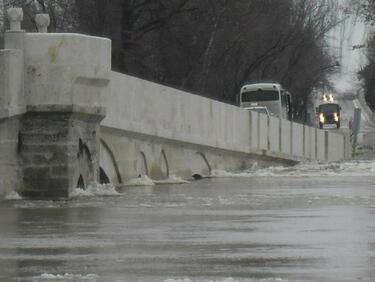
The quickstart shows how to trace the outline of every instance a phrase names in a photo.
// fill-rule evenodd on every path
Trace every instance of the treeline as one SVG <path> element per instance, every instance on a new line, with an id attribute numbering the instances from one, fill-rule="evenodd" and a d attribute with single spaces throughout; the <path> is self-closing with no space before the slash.
<path id="1" fill-rule="evenodd" d="M 334 0 L 157 0 L 36 0 L 32 1 L 18 0 L 4 0 L 5 8 L 12 6 L 23 6 L 25 15 L 24 28 L 28 30 L 35 30 L 34 15 L 38 12 L 50 13 L 51 19 L 50 31 L 70 31 L 108 37 L 112 39 L 113 51 L 113 68 L 119 71 L 231 103 L 235 103 L 237 94 L 242 83 L 249 81 L 271 80 L 280 82 L 294 94 L 295 116 L 304 119 L 306 103 L 312 89 L 327 83 L 327 77 L 337 66 L 334 59 L 328 55 L 325 39 L 327 32 L 337 24 L 336 13 L 337 7 Z"/>
<path id="2" fill-rule="evenodd" d="M 367 103 L 371 109 L 375 112 L 375 35 L 371 35 L 368 40 L 366 45 L 367 49 L 367 57 L 368 61 L 367 65 L 362 68 L 359 73 L 359 78 L 362 79 L 365 97 Z M 357 12 L 363 17 L 366 22 L 373 25 L 375 22 L 375 0 L 361 0 L 356 4 L 359 6 L 355 6 L 358 8 Z"/>

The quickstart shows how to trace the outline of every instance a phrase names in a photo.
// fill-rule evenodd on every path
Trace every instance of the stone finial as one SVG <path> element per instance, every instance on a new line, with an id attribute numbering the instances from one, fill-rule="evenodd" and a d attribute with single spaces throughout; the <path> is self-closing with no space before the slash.
<path id="1" fill-rule="evenodd" d="M 10 24 L 10 31 L 21 31 L 21 23 L 23 19 L 23 12 L 22 8 L 10 8 L 7 10 L 7 14 Z"/>
<path id="2" fill-rule="evenodd" d="M 47 31 L 47 29 L 50 23 L 50 18 L 49 14 L 37 14 L 35 17 L 35 21 L 39 32 L 42 33 L 46 33 Z"/>

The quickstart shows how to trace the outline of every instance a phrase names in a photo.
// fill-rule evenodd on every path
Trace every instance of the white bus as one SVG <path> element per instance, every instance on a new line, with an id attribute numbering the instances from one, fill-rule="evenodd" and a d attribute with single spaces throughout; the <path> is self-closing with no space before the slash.
<path id="1" fill-rule="evenodd" d="M 271 115 L 291 120 L 293 119 L 292 98 L 290 93 L 284 89 L 283 89 L 281 85 L 277 83 L 256 83 L 252 84 L 246 84 L 241 87 L 239 100 L 240 104 L 240 107 L 250 109 L 257 106 L 262 106 L 267 108 L 270 115 Z"/>

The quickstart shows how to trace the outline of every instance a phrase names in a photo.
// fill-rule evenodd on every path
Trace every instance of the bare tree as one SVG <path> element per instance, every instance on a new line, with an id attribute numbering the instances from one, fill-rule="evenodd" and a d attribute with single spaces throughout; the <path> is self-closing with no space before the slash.
<path id="1" fill-rule="evenodd" d="M 368 63 L 359 71 L 358 75 L 362 82 L 364 92 L 366 101 L 370 107 L 375 113 L 375 35 L 370 36 L 366 45 L 353 46 L 353 49 L 366 48 L 367 50 L 367 57 Z M 353 0 L 352 5 L 354 8 L 354 12 L 359 15 L 364 19 L 366 23 L 373 25 L 375 24 L 375 0 L 361 0 L 357 1 L 357 2 Z M 351 11 L 353 12 L 353 8 Z"/>
<path id="2" fill-rule="evenodd" d="M 76 24 L 77 18 L 74 7 L 74 1 L 68 0 L 4 0 L 4 9 L 11 7 L 19 7 L 23 8 L 24 15 L 23 28 L 29 31 L 37 31 L 36 24 L 34 18 L 37 13 L 47 13 L 50 15 L 51 23 L 49 29 L 51 32 L 55 32 L 72 31 L 76 29 Z"/>
<path id="3" fill-rule="evenodd" d="M 331 58 L 326 50 L 325 34 L 338 23 L 334 0 L 285 0 L 279 1 L 269 0 L 76 0 L 5 0 L 7 4 L 20 4 L 24 8 L 27 19 L 24 26 L 34 30 L 33 15 L 37 12 L 48 12 L 51 16 L 51 31 L 75 31 L 112 38 L 113 55 L 113 65 L 116 70 L 214 98 L 234 103 L 241 85 L 246 81 L 272 80 L 281 82 L 293 92 L 297 103 L 296 112 L 302 119 L 307 97 L 313 88 L 327 81 L 327 77 L 336 67 L 335 58 Z M 361 0 L 369 3 L 374 0 Z"/>
<path id="4" fill-rule="evenodd" d="M 4 45 L 3 39 L 3 35 L 5 31 L 5 15 L 4 4 L 3 0 L 0 0 L 0 48 L 3 48 L 3 43 Z"/>

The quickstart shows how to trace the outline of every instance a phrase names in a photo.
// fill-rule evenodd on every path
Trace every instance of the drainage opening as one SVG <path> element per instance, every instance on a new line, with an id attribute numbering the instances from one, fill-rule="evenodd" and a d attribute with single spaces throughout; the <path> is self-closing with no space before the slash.
<path id="1" fill-rule="evenodd" d="M 109 178 L 105 172 L 102 167 L 99 167 L 99 180 L 100 184 L 106 184 L 110 183 L 110 182 Z"/>
<path id="2" fill-rule="evenodd" d="M 193 173 L 192 178 L 195 180 L 199 180 L 203 179 L 203 176 L 200 174 L 196 174 L 198 173 L 194 174 Z"/>
<path id="3" fill-rule="evenodd" d="M 84 181 L 82 175 L 80 175 L 77 183 L 77 188 L 84 189 L 85 189 Z"/>

